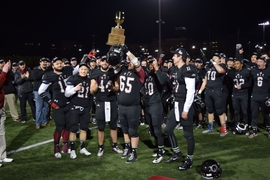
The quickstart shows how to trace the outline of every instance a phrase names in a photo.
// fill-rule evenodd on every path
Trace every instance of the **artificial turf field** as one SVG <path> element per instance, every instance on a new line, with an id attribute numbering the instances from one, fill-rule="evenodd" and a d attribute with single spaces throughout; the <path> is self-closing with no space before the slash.
<path id="1" fill-rule="evenodd" d="M 97 132 L 95 128 L 96 125 L 91 124 L 88 126 L 94 128 L 91 132 L 91 138 L 87 140 L 87 149 L 93 154 L 90 156 L 84 156 L 79 153 L 79 140 L 77 140 L 77 159 L 70 159 L 68 154 L 62 154 L 62 159 L 56 159 L 53 154 L 53 144 L 52 140 L 55 127 L 53 120 L 50 121 L 51 126 L 36 130 L 35 124 L 30 117 L 26 124 L 15 122 L 7 114 L 6 127 L 6 136 L 8 156 L 15 160 L 11 163 L 1 163 L 4 165 L 0 169 L 0 180 L 53 180 L 57 179 L 62 180 L 78 179 L 83 180 L 145 180 L 149 179 L 153 176 L 162 176 L 182 180 L 198 180 L 203 179 L 200 174 L 200 166 L 204 160 L 213 159 L 220 163 L 222 170 L 221 179 L 232 180 L 266 180 L 270 179 L 270 141 L 265 130 L 262 126 L 259 128 L 260 132 L 256 138 L 250 139 L 243 135 L 234 135 L 230 132 L 226 137 L 219 137 L 219 127 L 215 125 L 215 131 L 209 134 L 202 134 L 202 129 L 198 130 L 194 129 L 195 143 L 195 150 L 193 160 L 193 167 L 185 171 L 178 171 L 176 168 L 181 165 L 184 159 L 171 163 L 165 163 L 165 161 L 171 154 L 170 146 L 166 137 L 165 138 L 166 153 L 162 162 L 158 164 L 152 164 L 153 157 L 151 156 L 156 149 L 153 137 L 149 136 L 148 131 L 144 125 L 139 127 L 140 140 L 138 150 L 138 160 L 131 164 L 126 164 L 125 160 L 121 159 L 121 154 L 114 153 L 111 149 L 108 125 L 106 126 L 105 147 L 104 155 L 97 158 Z M 186 144 L 182 130 L 175 130 L 181 152 L 186 156 Z M 124 145 L 123 137 L 119 137 L 118 144 Z"/>

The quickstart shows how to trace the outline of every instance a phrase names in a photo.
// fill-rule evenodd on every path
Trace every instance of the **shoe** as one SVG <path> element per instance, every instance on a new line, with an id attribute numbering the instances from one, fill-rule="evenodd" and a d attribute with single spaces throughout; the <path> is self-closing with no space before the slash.
<path id="1" fill-rule="evenodd" d="M 54 148 L 54 156 L 57 158 L 61 158 L 62 156 L 60 153 L 59 149 L 59 145 L 55 145 Z"/>
<path id="2" fill-rule="evenodd" d="M 179 166 L 178 169 L 179 170 L 181 171 L 186 170 L 192 167 L 192 162 L 188 157 L 186 160 L 182 165 L 183 166 Z"/>
<path id="3" fill-rule="evenodd" d="M 44 124 L 42 124 L 42 127 L 47 127 L 51 125 L 48 123 Z"/>
<path id="4" fill-rule="evenodd" d="M 208 125 L 207 129 L 202 132 L 204 134 L 208 133 L 213 132 L 213 124 L 208 124 Z"/>
<path id="5" fill-rule="evenodd" d="M 220 129 L 220 137 L 223 137 L 227 135 L 228 133 L 226 127 L 227 126 L 221 126 Z"/>
<path id="6" fill-rule="evenodd" d="M 123 159 L 127 158 L 130 153 L 130 148 L 125 148 L 121 158 Z"/>
<path id="7" fill-rule="evenodd" d="M 25 121 L 21 121 L 22 124 L 25 124 L 27 122 Z"/>
<path id="8" fill-rule="evenodd" d="M 83 154 L 87 156 L 90 156 L 92 154 L 85 148 L 84 148 L 80 150 L 80 154 Z"/>
<path id="9" fill-rule="evenodd" d="M 34 122 L 37 120 L 33 119 Z"/>
<path id="10" fill-rule="evenodd" d="M 62 151 L 60 152 L 64 153 L 68 153 L 69 151 L 68 144 L 67 143 L 63 143 L 62 146 Z"/>
<path id="11" fill-rule="evenodd" d="M 169 163 L 177 160 L 181 158 L 182 154 L 180 152 L 178 153 L 173 153 L 173 154 L 170 158 L 165 161 L 167 163 Z"/>
<path id="12" fill-rule="evenodd" d="M 143 122 L 140 123 L 141 127 L 142 126 L 146 124 Z"/>
<path id="13" fill-rule="evenodd" d="M 183 166 L 179 166 L 178 169 L 179 171 L 183 171 L 188 169 L 192 167 L 192 162 L 188 157 L 183 164 L 181 165 Z"/>
<path id="14" fill-rule="evenodd" d="M 36 129 L 40 129 L 40 128 L 39 124 L 37 127 L 36 125 Z"/>
<path id="15" fill-rule="evenodd" d="M 21 119 L 20 118 L 19 118 L 12 119 L 16 122 L 21 122 Z"/>
<path id="16" fill-rule="evenodd" d="M 254 138 L 258 136 L 258 135 L 254 133 L 251 134 L 247 137 L 251 139 L 252 138 Z"/>
<path id="17" fill-rule="evenodd" d="M 4 158 L 0 160 L 0 162 L 12 162 L 14 160 L 11 158 Z"/>
<path id="18" fill-rule="evenodd" d="M 0 164 L 0 167 L 2 167 L 2 164 Z"/>
<path id="19" fill-rule="evenodd" d="M 183 125 L 182 127 L 180 123 L 174 128 L 177 130 L 182 130 L 183 129 Z"/>
<path id="20" fill-rule="evenodd" d="M 250 134 L 248 130 L 245 134 L 247 136 L 251 135 Z"/>
<path id="21" fill-rule="evenodd" d="M 137 159 L 137 154 L 133 152 L 130 154 L 130 156 L 126 162 L 128 164 L 130 164 L 136 161 Z"/>
<path id="22" fill-rule="evenodd" d="M 97 154 L 98 157 L 102 156 L 104 152 L 104 149 L 103 148 L 99 148 L 99 150 Z"/>
<path id="23" fill-rule="evenodd" d="M 123 152 L 123 150 L 121 150 L 118 146 L 116 146 L 112 148 L 112 150 L 120 154 L 124 153 Z"/>
<path id="24" fill-rule="evenodd" d="M 199 123 L 195 129 L 197 130 L 203 128 L 202 124 Z"/>
<path id="25" fill-rule="evenodd" d="M 161 154 L 157 154 L 156 158 L 152 161 L 152 163 L 157 164 L 161 162 L 163 160 L 163 156 Z"/>
<path id="26" fill-rule="evenodd" d="M 92 124 L 97 124 L 96 119 L 97 118 L 92 118 Z"/>
<path id="27" fill-rule="evenodd" d="M 76 151 L 75 150 L 71 150 L 70 155 L 71 160 L 72 159 L 76 159 L 77 155 L 76 156 Z"/>
<path id="28" fill-rule="evenodd" d="M 163 156 L 166 152 L 163 148 L 161 153 L 160 152 L 159 154 L 161 154 L 161 156 Z M 158 156 L 158 153 L 159 152 L 155 153 L 151 156 L 153 157 L 157 157 Z"/>

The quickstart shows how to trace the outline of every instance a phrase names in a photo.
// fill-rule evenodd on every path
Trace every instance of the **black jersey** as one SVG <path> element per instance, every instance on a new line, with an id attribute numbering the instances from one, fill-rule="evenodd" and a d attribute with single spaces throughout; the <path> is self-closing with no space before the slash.
<path id="1" fill-rule="evenodd" d="M 98 85 L 98 90 L 95 95 L 97 101 L 112 101 L 116 100 L 116 94 L 112 89 L 115 79 L 116 81 L 117 76 L 114 72 L 114 70 L 112 69 L 110 69 L 106 72 L 104 72 L 99 69 L 95 69 L 92 73 L 91 75 L 91 79 L 95 79 Z"/>
<path id="2" fill-rule="evenodd" d="M 149 106 L 159 102 L 161 102 L 161 96 L 164 85 L 166 85 L 167 78 L 167 74 L 163 72 L 160 70 L 158 70 L 155 74 L 151 73 L 149 73 L 147 78 L 146 79 L 144 84 L 144 88 L 145 106 Z"/>
<path id="3" fill-rule="evenodd" d="M 139 77 L 135 71 L 130 71 L 124 66 L 121 71 L 118 80 L 119 78 L 120 93 L 119 91 L 118 99 L 118 103 L 121 105 L 127 106 L 138 105 L 140 104 L 140 91 L 143 85 L 140 80 Z"/>
<path id="4" fill-rule="evenodd" d="M 76 93 L 71 96 L 71 101 L 72 105 L 80 106 L 85 107 L 89 107 L 90 105 L 90 99 L 91 95 L 89 90 L 90 86 L 90 77 L 86 76 L 87 77 L 82 77 L 77 74 L 72 76 L 71 76 L 67 79 L 66 83 L 68 87 L 70 85 L 75 87 L 76 86 L 81 83 L 82 85 L 82 86 L 81 90 L 76 92 Z"/>
<path id="5" fill-rule="evenodd" d="M 226 74 L 226 73 L 219 73 L 214 66 L 207 66 L 206 69 L 206 75 L 207 81 L 206 88 L 212 89 L 216 89 L 224 87 L 223 86 L 223 81 Z M 222 63 L 223 64 L 219 64 L 219 66 L 221 66 L 224 70 L 224 72 L 228 71 L 227 70 L 226 65 Z"/>
<path id="6" fill-rule="evenodd" d="M 269 93 L 270 79 L 270 68 L 260 69 L 259 69 L 256 67 L 251 69 L 251 72 L 253 80 L 253 87 L 252 94 L 260 94 L 265 95 Z"/>
<path id="7" fill-rule="evenodd" d="M 228 75 L 233 81 L 233 86 L 232 91 L 233 95 L 238 95 L 247 94 L 249 89 L 251 85 L 251 81 L 250 83 L 251 77 L 251 72 L 250 68 L 243 68 L 242 70 L 238 71 L 237 71 L 234 69 L 228 71 Z M 237 85 L 241 85 L 241 89 L 236 89 Z"/>
<path id="8" fill-rule="evenodd" d="M 61 107 L 64 107 L 69 101 L 69 99 L 65 97 L 66 80 L 68 77 L 68 76 L 62 73 L 63 74 L 57 74 L 51 71 L 52 72 L 49 72 L 45 73 L 42 79 L 42 83 L 50 85 L 51 98 L 55 103 Z"/>
<path id="9" fill-rule="evenodd" d="M 188 65 L 184 64 L 179 70 L 178 67 L 176 73 L 177 81 L 175 89 L 174 87 L 175 91 L 175 101 L 185 101 L 186 99 L 187 90 L 185 80 L 185 78 L 196 78 L 196 67 L 193 65 Z M 194 85 L 194 92 L 195 90 L 195 83 Z"/>

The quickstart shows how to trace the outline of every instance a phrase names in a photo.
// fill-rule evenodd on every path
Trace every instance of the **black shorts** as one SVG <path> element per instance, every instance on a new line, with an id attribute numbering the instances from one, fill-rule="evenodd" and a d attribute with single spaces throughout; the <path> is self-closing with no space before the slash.
<path id="1" fill-rule="evenodd" d="M 112 127 L 116 127 L 117 122 L 118 118 L 118 109 L 116 101 L 108 102 L 103 102 L 101 101 L 96 103 L 96 117 L 98 124 L 106 124 L 104 123 L 109 122 L 109 125 Z M 108 107 L 105 107 L 105 103 L 106 105 Z"/>
<path id="2" fill-rule="evenodd" d="M 118 112 L 121 125 L 125 128 L 129 128 L 136 129 L 137 131 L 139 124 L 140 121 L 139 121 L 141 110 L 141 109 L 140 105 L 129 106 L 125 106 L 119 105 L 119 109 Z"/>

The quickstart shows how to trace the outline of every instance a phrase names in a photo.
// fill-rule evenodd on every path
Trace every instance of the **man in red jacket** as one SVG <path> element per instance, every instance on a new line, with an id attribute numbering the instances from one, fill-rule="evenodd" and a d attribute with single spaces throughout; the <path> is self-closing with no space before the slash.
<path id="1" fill-rule="evenodd" d="M 10 77 L 8 73 L 11 67 L 11 64 L 9 60 L 7 63 L 1 61 L 2 63 L 6 63 L 5 64 L 3 67 L 1 72 L 0 73 L 0 163 L 3 162 L 11 162 L 14 160 L 10 158 L 7 158 L 6 149 L 5 129 L 4 123 L 5 123 L 4 113 L 5 113 L 3 109 L 4 101 L 4 94 L 3 85 L 8 82 L 9 82 L 9 80 L 8 78 Z M 2 165 L 3 164 L 0 164 L 0 168 Z"/>

